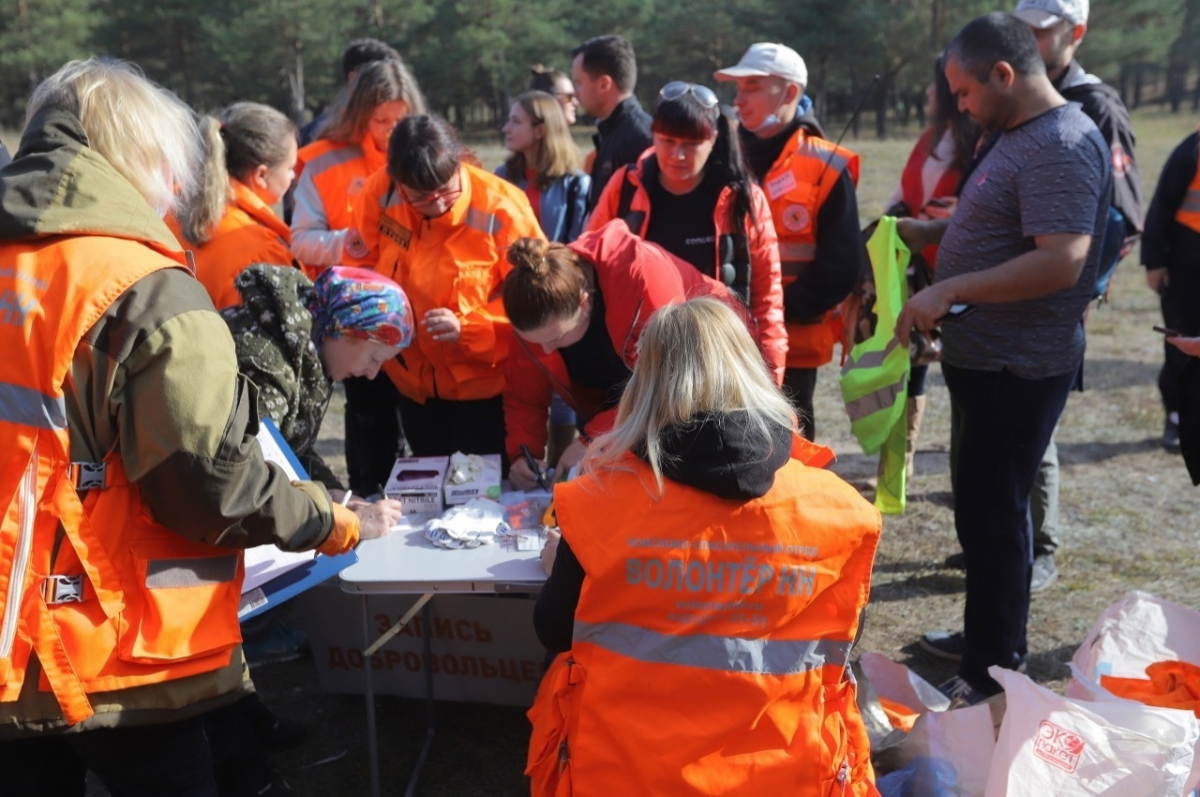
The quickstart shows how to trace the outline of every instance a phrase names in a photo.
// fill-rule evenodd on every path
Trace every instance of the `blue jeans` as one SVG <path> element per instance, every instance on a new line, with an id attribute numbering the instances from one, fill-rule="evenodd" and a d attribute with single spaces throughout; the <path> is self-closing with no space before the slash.
<path id="1" fill-rule="evenodd" d="M 1028 656 L 1026 631 L 1029 609 L 1033 553 L 1030 497 L 1040 463 L 1076 379 L 1076 371 L 1039 380 L 1022 379 L 1007 371 L 989 372 L 958 368 L 945 363 L 942 367 L 958 429 L 953 477 L 956 531 L 966 559 L 965 651 L 958 674 L 976 689 L 991 695 L 1002 690 L 986 671 L 991 664 L 1015 670 Z"/>

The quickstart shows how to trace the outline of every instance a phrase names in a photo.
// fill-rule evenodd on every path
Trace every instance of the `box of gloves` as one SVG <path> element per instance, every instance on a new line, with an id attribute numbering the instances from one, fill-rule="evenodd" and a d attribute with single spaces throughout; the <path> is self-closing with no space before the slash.
<path id="1" fill-rule="evenodd" d="M 397 460 L 385 488 L 386 497 L 401 501 L 405 516 L 433 517 L 441 514 L 443 510 L 443 484 L 448 466 L 448 457 L 423 457 L 401 458 Z"/>
<path id="2" fill-rule="evenodd" d="M 444 484 L 444 499 L 447 506 L 464 504 L 476 498 L 498 499 L 501 491 L 501 455 L 480 455 L 457 452 L 450 457 Z"/>

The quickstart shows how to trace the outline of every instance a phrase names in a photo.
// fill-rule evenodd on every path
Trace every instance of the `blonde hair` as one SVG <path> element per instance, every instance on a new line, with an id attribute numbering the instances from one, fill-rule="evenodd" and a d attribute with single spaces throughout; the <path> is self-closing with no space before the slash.
<path id="1" fill-rule="evenodd" d="M 761 438 L 764 450 L 770 449 L 776 428 L 795 431 L 798 419 L 792 406 L 770 378 L 767 366 L 738 313 L 719 299 L 706 297 L 664 306 L 654 313 L 638 339 L 638 361 L 620 399 L 615 429 L 592 442 L 585 464 L 588 471 L 620 468 L 619 461 L 632 451 L 650 465 L 660 497 L 663 489 L 662 464 L 664 456 L 660 437 L 672 427 L 711 416 L 747 411 L 750 436 Z"/>
<path id="2" fill-rule="evenodd" d="M 405 115 L 417 115 L 426 113 L 426 102 L 415 78 L 402 61 L 391 58 L 362 65 L 356 72 L 355 78 L 334 103 L 326 123 L 319 132 L 319 138 L 347 144 L 359 144 L 365 135 L 372 115 L 378 107 L 388 102 L 401 101 L 405 106 Z"/>
<path id="3" fill-rule="evenodd" d="M 27 112 L 27 122 L 46 108 L 57 108 L 73 114 L 79 119 L 88 139 L 88 146 L 100 155 L 145 197 L 148 203 L 163 215 L 184 205 L 194 190 L 201 161 L 199 138 L 195 113 L 173 93 L 147 79 L 136 65 L 117 59 L 94 57 L 84 61 L 71 61 L 41 83 L 32 93 Z"/>
<path id="4" fill-rule="evenodd" d="M 515 98 L 514 103 L 520 104 L 534 126 L 542 125 L 546 129 L 538 152 L 538 162 L 534 165 L 537 173 L 535 187 L 542 190 L 556 179 L 580 171 L 581 156 L 574 142 L 561 105 L 553 95 L 542 91 L 528 91 Z M 528 167 L 523 153 L 514 153 L 504 162 L 509 178 L 515 181 L 523 178 Z"/>
<path id="5" fill-rule="evenodd" d="M 185 239 L 198 247 L 211 239 L 233 197 L 230 176 L 242 182 L 261 164 L 273 169 L 283 163 L 289 154 L 288 139 L 294 140 L 297 131 L 294 123 L 282 113 L 268 106 L 250 102 L 239 102 L 228 107 L 217 117 L 205 116 L 200 124 L 205 153 L 204 169 L 196 195 L 182 214 L 181 226 Z"/>

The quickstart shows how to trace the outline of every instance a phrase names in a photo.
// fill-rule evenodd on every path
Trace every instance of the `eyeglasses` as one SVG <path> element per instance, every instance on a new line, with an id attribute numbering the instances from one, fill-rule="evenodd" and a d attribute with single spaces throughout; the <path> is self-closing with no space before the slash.
<path id="1" fill-rule="evenodd" d="M 397 182 L 398 190 L 405 201 L 412 205 L 430 205 L 443 200 L 452 200 L 457 198 L 463 191 L 460 177 L 456 175 L 454 179 L 457 184 L 452 188 L 446 187 L 441 190 L 428 193 L 412 194 L 401 184 Z"/>
<path id="2" fill-rule="evenodd" d="M 715 93 L 705 86 L 683 81 L 672 81 L 665 85 L 659 92 L 659 101 L 675 101 L 690 93 L 697 102 L 705 109 L 711 109 L 717 106 L 719 101 Z"/>
<path id="3" fill-rule="evenodd" d="M 555 92 L 555 96 L 561 101 L 574 102 L 576 99 L 576 94 L 573 92 Z"/>

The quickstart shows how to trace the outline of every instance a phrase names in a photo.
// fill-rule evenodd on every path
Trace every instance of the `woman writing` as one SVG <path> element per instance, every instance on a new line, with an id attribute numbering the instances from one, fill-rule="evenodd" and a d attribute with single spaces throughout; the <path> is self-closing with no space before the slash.
<path id="1" fill-rule="evenodd" d="M 563 651 L 546 675 L 530 713 L 533 729 L 528 764 L 533 794 L 607 793 L 736 795 L 787 794 L 875 794 L 868 744 L 848 670 L 850 649 L 867 596 L 882 517 L 852 488 L 820 466 L 832 460 L 832 452 L 798 438 L 796 413 L 762 367 L 760 354 L 737 316 L 718 300 L 703 298 L 658 309 L 640 337 L 638 363 L 620 402 L 616 427 L 591 447 L 583 476 L 555 488 L 555 504 L 563 538 L 542 553 L 549 577 L 534 609 L 537 635 L 550 650 Z"/>
<path id="2" fill-rule="evenodd" d="M 508 477 L 518 489 L 531 489 L 538 479 L 520 455 L 523 445 L 540 459 L 547 439 L 546 423 L 552 392 L 560 395 L 575 413 L 582 436 L 566 448 L 556 466 L 561 471 L 579 463 L 590 439 L 612 429 L 618 402 L 636 361 L 639 335 L 654 309 L 703 294 L 731 298 L 724 286 L 659 248 L 634 236 L 619 220 L 584 235 L 568 246 L 532 239 L 517 240 L 506 254 L 514 269 L 503 284 L 504 307 L 516 334 L 509 360 L 504 398 L 507 452 L 512 464 Z"/>
<path id="3" fill-rule="evenodd" d="M 597 229 L 615 217 L 624 218 L 631 230 L 729 286 L 746 303 L 754 324 L 752 333 L 778 384 L 782 384 L 787 345 L 777 239 L 764 193 L 748 176 L 730 120 L 720 112 L 716 95 L 704 86 L 676 81 L 662 88 L 652 124 L 653 148 L 637 163 L 617 172 L 606 187 L 588 223 L 588 229 Z"/>
<path id="4" fill-rule="evenodd" d="M 524 192 L 499 177 L 462 162 L 462 150 L 449 124 L 436 116 L 407 116 L 397 127 L 389 142 L 387 168 L 371 177 L 355 205 L 355 225 L 363 234 L 367 249 L 362 261 L 399 284 L 410 298 L 417 324 L 413 346 L 383 367 L 399 391 L 400 413 L 413 454 L 420 456 L 465 453 L 504 453 L 504 427 L 501 396 L 512 331 L 499 298 L 499 289 L 510 268 L 503 255 L 513 241 L 523 237 L 543 237 Z"/>
<path id="5" fill-rule="evenodd" d="M 511 155 L 496 171 L 497 175 L 508 180 L 524 190 L 548 240 L 567 243 L 577 238 L 582 229 L 586 210 L 586 199 L 591 183 L 590 177 L 580 171 L 580 157 L 558 104 L 551 95 L 538 91 L 531 91 L 518 96 L 511 106 L 509 118 L 503 128 L 505 144 Z"/>
<path id="6" fill-rule="evenodd" d="M 193 249 L 197 276 L 219 311 L 240 301 L 233 280 L 243 269 L 256 262 L 289 267 L 295 262 L 290 251 L 291 231 L 271 210 L 292 184 L 297 157 L 296 127 L 285 115 L 268 106 L 244 101 L 227 107 L 217 118 L 207 117 L 201 122 L 201 135 L 205 145 L 205 167 L 200 188 L 177 224 L 172 216 L 167 220 L 183 245 Z"/>

